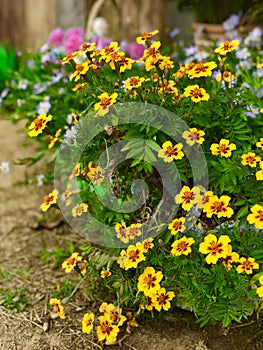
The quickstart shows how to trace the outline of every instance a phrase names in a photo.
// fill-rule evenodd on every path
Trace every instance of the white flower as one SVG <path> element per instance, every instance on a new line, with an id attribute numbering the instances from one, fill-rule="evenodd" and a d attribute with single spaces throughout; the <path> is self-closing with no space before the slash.
<path id="1" fill-rule="evenodd" d="M 8 162 L 2 162 L 0 165 L 0 170 L 4 173 L 6 174 L 9 173 L 10 169 L 9 164 Z"/>

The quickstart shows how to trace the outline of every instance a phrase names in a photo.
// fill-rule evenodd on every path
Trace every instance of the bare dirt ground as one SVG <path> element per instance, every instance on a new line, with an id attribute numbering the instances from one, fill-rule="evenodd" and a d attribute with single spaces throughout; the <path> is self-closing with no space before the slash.
<path id="1" fill-rule="evenodd" d="M 103 298 L 103 288 L 93 295 L 87 294 L 85 288 L 81 287 L 67 307 L 66 320 L 52 319 L 48 302 L 52 291 L 67 279 L 60 264 L 54 269 L 54 261 L 45 262 L 38 256 L 44 249 L 51 249 L 55 245 L 63 249 L 72 241 L 77 250 L 78 245 L 85 243 L 64 221 L 57 210 L 52 211 L 51 222 L 41 224 L 39 220 L 42 215 L 39 209 L 43 196 L 51 189 L 44 186 L 38 188 L 34 185 L 24 183 L 27 173 L 37 174 L 40 165 L 28 169 L 24 166 L 14 164 L 11 162 L 34 155 L 34 143 L 28 143 L 26 148 L 21 145 L 26 142 L 22 123 L 14 124 L 1 118 L 0 123 L 0 162 L 8 160 L 11 164 L 10 174 L 0 174 L 0 254 L 1 258 L 0 269 L 0 350 L 75 350 L 100 349 L 100 345 L 96 339 L 96 335 L 86 335 L 81 332 L 81 320 L 84 313 L 97 310 Z M 140 326 L 133 329 L 131 333 L 123 333 L 121 343 L 105 347 L 111 350 L 123 349 L 144 350 L 258 350 L 263 350 L 262 330 L 253 317 L 242 325 L 235 325 L 224 331 L 219 325 L 200 328 L 195 322 L 194 316 L 189 312 L 179 309 L 166 314 L 164 319 L 159 320 L 145 319 L 139 320 Z M 24 311 L 14 312 L 4 306 L 13 304 L 25 306 Z M 11 295 L 13 290 L 20 291 L 16 296 L 12 296 L 11 301 L 6 302 L 6 294 Z"/>

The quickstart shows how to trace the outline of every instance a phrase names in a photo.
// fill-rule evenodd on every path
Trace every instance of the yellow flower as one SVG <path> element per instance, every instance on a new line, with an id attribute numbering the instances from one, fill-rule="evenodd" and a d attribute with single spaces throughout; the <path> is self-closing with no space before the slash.
<path id="1" fill-rule="evenodd" d="M 245 165 L 249 165 L 251 167 L 256 167 L 257 163 L 258 162 L 262 159 L 254 154 L 256 153 L 250 152 L 246 153 L 248 154 L 244 154 L 241 156 L 242 160 L 241 164 L 245 166 Z"/>
<path id="2" fill-rule="evenodd" d="M 184 89 L 184 93 L 183 95 L 184 97 L 188 97 L 191 96 L 191 100 L 195 103 L 197 103 L 201 101 L 208 101 L 210 97 L 210 96 L 206 91 L 205 89 L 199 87 L 199 85 L 190 85 Z"/>
<path id="3" fill-rule="evenodd" d="M 259 278 L 259 282 L 261 285 L 262 286 L 258 287 L 256 291 L 260 298 L 263 298 L 263 276 L 262 274 Z"/>
<path id="4" fill-rule="evenodd" d="M 99 342 L 100 341 L 106 340 L 108 343 L 112 343 L 116 341 L 119 330 L 118 326 L 112 324 L 111 320 L 109 315 L 106 315 L 98 317 L 100 324 L 101 325 L 97 327 L 97 333 Z"/>
<path id="5" fill-rule="evenodd" d="M 251 212 L 253 212 L 247 216 L 247 220 L 251 225 L 254 224 L 256 228 L 261 229 L 263 229 L 263 206 L 256 204 L 251 208 Z"/>
<path id="6" fill-rule="evenodd" d="M 122 314 L 122 310 L 121 308 L 110 303 L 103 302 L 100 307 L 99 310 L 99 311 L 105 315 L 109 315 L 111 323 L 117 323 L 117 325 L 118 327 L 124 325 L 122 324 L 126 321 L 126 317 L 123 315 Z"/>
<path id="7" fill-rule="evenodd" d="M 191 189 L 187 186 L 183 186 L 182 191 L 181 189 L 180 193 L 175 196 L 175 200 L 176 204 L 178 204 L 182 203 L 182 208 L 187 211 L 189 211 L 195 203 L 196 204 L 200 202 L 200 189 L 196 186 L 195 186 Z"/>
<path id="8" fill-rule="evenodd" d="M 183 146 L 181 143 L 177 144 L 174 147 L 170 141 L 166 141 L 166 142 L 162 144 L 162 151 L 161 149 L 158 153 L 158 157 L 163 158 L 165 163 L 166 162 L 168 163 L 173 161 L 174 160 L 178 160 L 183 158 L 184 154 L 181 150 Z"/>
<path id="9" fill-rule="evenodd" d="M 255 262 L 255 259 L 253 258 L 247 258 L 242 257 L 239 261 L 240 265 L 238 267 L 237 265 L 236 271 L 239 273 L 245 272 L 247 274 L 251 274 L 253 273 L 253 269 L 257 269 L 259 268 L 259 264 Z"/>
<path id="10" fill-rule="evenodd" d="M 49 302 L 53 307 L 53 310 L 61 319 L 65 319 L 64 309 L 63 305 L 62 305 L 60 300 L 56 298 L 51 298 Z"/>
<path id="11" fill-rule="evenodd" d="M 57 199 L 58 192 L 55 188 L 52 192 L 47 195 L 44 196 L 44 203 L 41 204 L 40 209 L 45 212 L 46 211 L 48 210 L 51 205 L 56 203 Z"/>
<path id="12" fill-rule="evenodd" d="M 141 87 L 143 81 L 144 83 L 145 79 L 144 77 L 134 76 L 129 78 L 124 82 L 125 89 L 126 87 L 129 90 L 133 88 L 136 88 Z"/>
<path id="13" fill-rule="evenodd" d="M 232 151 L 236 149 L 236 145 L 233 143 L 229 144 L 229 140 L 223 139 L 221 139 L 219 143 L 220 144 L 213 143 L 210 148 L 211 151 L 213 155 L 221 155 L 221 157 L 223 157 L 227 158 L 231 156 L 232 152 Z"/>
<path id="14" fill-rule="evenodd" d="M 159 33 L 159 31 L 157 30 L 155 30 L 151 32 L 147 32 L 141 33 L 143 34 L 139 37 L 137 37 L 136 42 L 140 44 L 145 43 L 147 41 L 153 36 Z"/>
<path id="15" fill-rule="evenodd" d="M 263 151 L 263 138 L 260 138 L 260 139 L 256 144 L 257 147 L 262 149 Z"/>
<path id="16" fill-rule="evenodd" d="M 102 270 L 101 273 L 101 277 L 103 278 L 111 276 L 111 273 L 109 269 L 105 270 Z"/>
<path id="17" fill-rule="evenodd" d="M 94 110 L 98 110 L 97 115 L 102 116 L 103 116 L 108 113 L 109 109 L 109 107 L 115 103 L 118 95 L 117 93 L 113 93 L 113 94 L 109 96 L 110 95 L 106 92 L 105 92 L 98 96 L 100 100 L 99 102 L 95 104 L 94 108 L 96 109 Z"/>
<path id="18" fill-rule="evenodd" d="M 62 268 L 66 270 L 65 271 L 66 273 L 70 273 L 74 268 L 78 262 L 82 260 L 82 257 L 77 253 L 73 253 L 69 258 L 62 263 Z"/>
<path id="19" fill-rule="evenodd" d="M 173 61 L 169 58 L 171 57 L 164 56 L 160 56 L 157 63 L 160 69 L 162 70 L 166 69 L 169 70 L 173 68 L 174 66 Z"/>
<path id="20" fill-rule="evenodd" d="M 206 135 L 205 134 L 205 132 L 201 130 L 197 130 L 196 128 L 190 128 L 190 130 L 188 131 L 184 131 L 182 135 L 182 136 L 186 141 L 187 144 L 191 146 L 192 146 L 196 143 L 202 144 L 204 142 L 204 138 L 202 136 Z"/>
<path id="21" fill-rule="evenodd" d="M 138 283 L 137 288 L 138 286 L 138 291 L 140 291 L 144 292 L 145 296 L 150 296 L 150 297 L 156 293 L 160 288 L 160 284 L 159 284 L 163 277 L 163 275 L 161 271 L 155 272 L 154 268 L 152 267 L 146 267 L 143 273 L 139 276 Z"/>
<path id="22" fill-rule="evenodd" d="M 46 127 L 47 122 L 52 120 L 53 117 L 50 115 L 47 116 L 46 114 L 41 114 L 30 124 L 29 129 L 30 130 L 32 130 L 27 134 L 31 137 L 35 137 L 38 135 L 42 133 L 42 132 Z"/>
<path id="23" fill-rule="evenodd" d="M 135 317 L 131 312 L 127 312 L 126 315 L 129 319 L 127 323 L 127 325 L 131 326 L 132 327 L 138 327 L 139 325 Z"/>
<path id="24" fill-rule="evenodd" d="M 218 196 L 214 195 L 209 197 L 208 202 L 205 203 L 204 206 L 203 210 L 208 218 L 211 218 L 213 214 L 217 215 L 218 218 L 222 217 L 226 217 L 230 218 L 234 213 L 233 209 L 227 206 L 231 198 L 228 196 L 224 196 L 224 195 L 219 198 Z"/>
<path id="25" fill-rule="evenodd" d="M 111 42 L 109 46 L 104 47 L 103 49 L 98 51 L 100 58 L 100 60 L 105 60 L 105 62 L 109 62 L 111 59 L 111 55 L 119 50 L 119 47 L 117 42 Z"/>
<path id="26" fill-rule="evenodd" d="M 230 72 L 228 71 L 224 71 L 223 76 L 223 80 L 228 83 L 229 83 L 234 80 L 236 80 L 236 76 Z"/>
<path id="27" fill-rule="evenodd" d="M 97 68 L 96 65 L 92 64 L 91 61 L 88 60 L 80 64 L 76 64 L 75 68 L 75 72 L 73 72 L 69 78 L 70 82 L 71 81 L 74 79 L 75 83 L 76 82 L 80 79 L 81 76 L 85 76 L 90 67 Z"/>
<path id="28" fill-rule="evenodd" d="M 226 257 L 222 258 L 221 257 L 222 262 L 227 269 L 228 270 L 230 270 L 232 267 L 232 263 L 237 262 L 239 262 L 239 254 L 235 252 L 232 252 L 232 246 L 230 245 L 228 245 L 228 249 Z"/>
<path id="29" fill-rule="evenodd" d="M 53 147 L 55 144 L 59 139 L 59 137 L 61 133 L 62 129 L 58 129 L 57 132 L 56 132 L 54 137 L 52 136 L 50 136 L 50 142 L 48 146 L 49 149 L 53 148 Z"/>
<path id="30" fill-rule="evenodd" d="M 88 211 L 88 205 L 85 203 L 80 203 L 82 204 L 77 204 L 72 210 L 72 216 L 75 217 L 80 216 L 84 213 Z"/>
<path id="31" fill-rule="evenodd" d="M 65 197 L 65 202 L 66 206 L 69 206 L 70 205 L 72 200 L 71 195 L 72 194 L 71 189 L 71 184 L 69 183 L 68 182 L 66 190 L 63 193 L 64 199 Z"/>
<path id="32" fill-rule="evenodd" d="M 74 92 L 82 89 L 83 87 L 84 85 L 85 87 L 85 83 L 78 83 L 72 88 L 72 92 L 73 90 Z"/>
<path id="33" fill-rule="evenodd" d="M 143 251 L 144 252 L 148 252 L 148 250 L 153 248 L 154 247 L 154 243 L 152 243 L 153 239 L 154 238 L 148 238 L 142 241 L 144 242 L 141 243 Z M 136 246 L 138 244 L 137 242 Z"/>
<path id="34" fill-rule="evenodd" d="M 185 218 L 183 217 L 179 217 L 181 218 L 175 219 L 168 225 L 168 229 L 171 230 L 171 234 L 175 235 L 176 234 L 179 232 L 181 232 L 185 231 L 186 227 L 184 226 Z"/>
<path id="35" fill-rule="evenodd" d="M 171 254 L 175 256 L 186 255 L 187 255 L 192 252 L 191 247 L 191 245 L 195 242 L 193 238 L 184 236 L 180 239 L 175 241 L 172 243 L 172 247 Z"/>
<path id="36" fill-rule="evenodd" d="M 197 203 L 197 207 L 201 209 L 202 209 L 207 202 L 208 202 L 210 197 L 214 196 L 213 192 L 211 191 L 207 191 L 200 197 L 200 201 Z"/>
<path id="37" fill-rule="evenodd" d="M 131 245 L 127 248 L 126 255 L 127 256 L 125 262 L 123 266 L 120 267 L 125 268 L 125 270 L 127 270 L 131 268 L 136 268 L 139 263 L 140 262 L 146 260 L 146 258 L 143 253 L 145 251 L 142 249 L 142 245 L 140 243 L 136 245 L 137 246 Z"/>
<path id="38" fill-rule="evenodd" d="M 259 180 L 263 180 L 263 161 L 261 161 L 260 164 L 260 169 L 262 170 L 257 171 L 256 174 L 256 178 L 259 182 Z"/>
<path id="39" fill-rule="evenodd" d="M 71 174 L 69 178 L 71 179 L 75 177 L 78 177 L 80 174 L 80 163 L 77 163 L 74 168 L 71 172 Z"/>
<path id="40" fill-rule="evenodd" d="M 156 41 L 147 49 L 144 52 L 142 59 L 145 63 L 145 67 L 146 71 L 148 71 L 155 67 L 155 65 L 158 61 L 161 56 L 159 49 L 161 45 L 160 41 Z"/>
<path id="41" fill-rule="evenodd" d="M 136 237 L 140 236 L 142 233 L 140 229 L 140 227 L 143 225 L 139 223 L 135 223 L 137 224 L 131 224 L 127 229 L 128 234 L 129 238 L 130 239 L 134 239 Z"/>
<path id="42" fill-rule="evenodd" d="M 123 221 L 120 222 L 122 223 L 117 223 L 115 226 L 115 230 L 117 234 L 117 238 L 121 240 L 124 243 L 128 243 L 129 241 L 129 230 L 126 226 L 126 223 Z"/>
<path id="43" fill-rule="evenodd" d="M 83 318 L 82 321 L 82 332 L 88 334 L 92 331 L 93 327 L 94 318 L 94 314 L 92 313 L 86 313 Z"/>
<path id="44" fill-rule="evenodd" d="M 187 71 L 187 73 L 190 78 L 190 79 L 202 77 L 210 77 L 212 74 L 212 69 L 216 68 L 217 66 L 217 64 L 213 61 L 205 63 L 196 63 L 191 69 Z"/>
<path id="45" fill-rule="evenodd" d="M 220 47 L 215 49 L 215 53 L 219 53 L 220 55 L 224 55 L 236 49 L 239 44 L 239 40 L 234 40 L 230 42 L 228 40 L 220 44 Z"/>
<path id="46" fill-rule="evenodd" d="M 152 300 L 153 306 L 154 306 L 156 310 L 161 311 L 161 309 L 165 310 L 166 312 L 169 308 L 170 310 L 171 305 L 170 301 L 175 297 L 175 293 L 173 292 L 166 292 L 165 288 L 160 288 L 157 292 L 157 294 L 153 295 Z"/>
<path id="47" fill-rule="evenodd" d="M 218 238 L 218 241 L 216 236 L 212 234 L 208 234 L 204 239 L 204 242 L 200 243 L 199 247 L 199 251 L 203 254 L 208 254 L 206 257 L 206 262 L 209 264 L 216 264 L 219 258 L 224 258 L 227 256 L 228 252 L 228 244 L 231 240 L 230 239 L 227 235 L 223 235 Z"/>

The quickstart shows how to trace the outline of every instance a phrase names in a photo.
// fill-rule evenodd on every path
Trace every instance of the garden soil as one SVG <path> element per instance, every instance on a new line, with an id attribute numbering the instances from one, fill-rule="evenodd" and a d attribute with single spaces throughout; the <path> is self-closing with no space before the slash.
<path id="1" fill-rule="evenodd" d="M 24 165 L 18 165 L 14 163 L 26 157 L 32 157 L 35 153 L 35 143 L 25 138 L 22 122 L 14 124 L 1 117 L 0 124 L 0 161 L 10 161 L 10 174 L 0 174 L 0 253 L 1 260 L 0 267 L 0 350 L 77 350 L 100 349 L 101 345 L 96 341 L 96 335 L 86 335 L 81 332 L 81 321 L 84 314 L 92 311 L 96 313 L 101 302 L 109 296 L 102 286 L 98 286 L 98 293 L 86 293 L 85 285 L 81 287 L 66 306 L 66 317 L 64 321 L 54 317 L 48 304 L 51 293 L 65 285 L 65 280 L 72 284 L 72 274 L 66 276 L 61 267 L 61 261 L 55 267 L 52 259 L 43 260 L 43 252 L 55 250 L 55 246 L 60 248 L 62 252 L 73 242 L 76 248 L 86 242 L 80 237 L 64 222 L 63 218 L 57 209 L 51 209 L 48 221 L 43 221 L 43 216 L 39 209 L 43 196 L 52 189 L 47 186 L 38 187 L 28 181 L 40 172 L 42 165 L 38 164 L 28 168 Z M 149 318 L 139 319 L 139 327 L 121 331 L 119 344 L 104 346 L 110 350 L 125 349 L 144 350 L 263 350 L 263 330 L 259 325 L 255 316 L 240 325 L 234 323 L 229 329 L 222 329 L 221 325 L 213 326 L 199 327 L 192 313 L 179 308 L 166 313 L 164 318 L 156 320 Z"/>

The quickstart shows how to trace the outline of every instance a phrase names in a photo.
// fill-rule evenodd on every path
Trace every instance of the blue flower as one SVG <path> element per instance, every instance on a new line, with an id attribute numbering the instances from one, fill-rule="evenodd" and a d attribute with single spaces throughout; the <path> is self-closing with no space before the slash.
<path id="1" fill-rule="evenodd" d="M 245 107 L 247 111 L 248 112 L 244 112 L 245 115 L 249 117 L 253 118 L 257 117 L 255 116 L 260 113 L 259 108 L 255 108 L 251 105 Z"/>
<path id="2" fill-rule="evenodd" d="M 37 113 L 40 114 L 44 114 L 48 113 L 51 107 L 51 105 L 49 101 L 47 100 L 48 101 L 43 101 L 38 104 L 36 108 L 37 108 Z"/>

